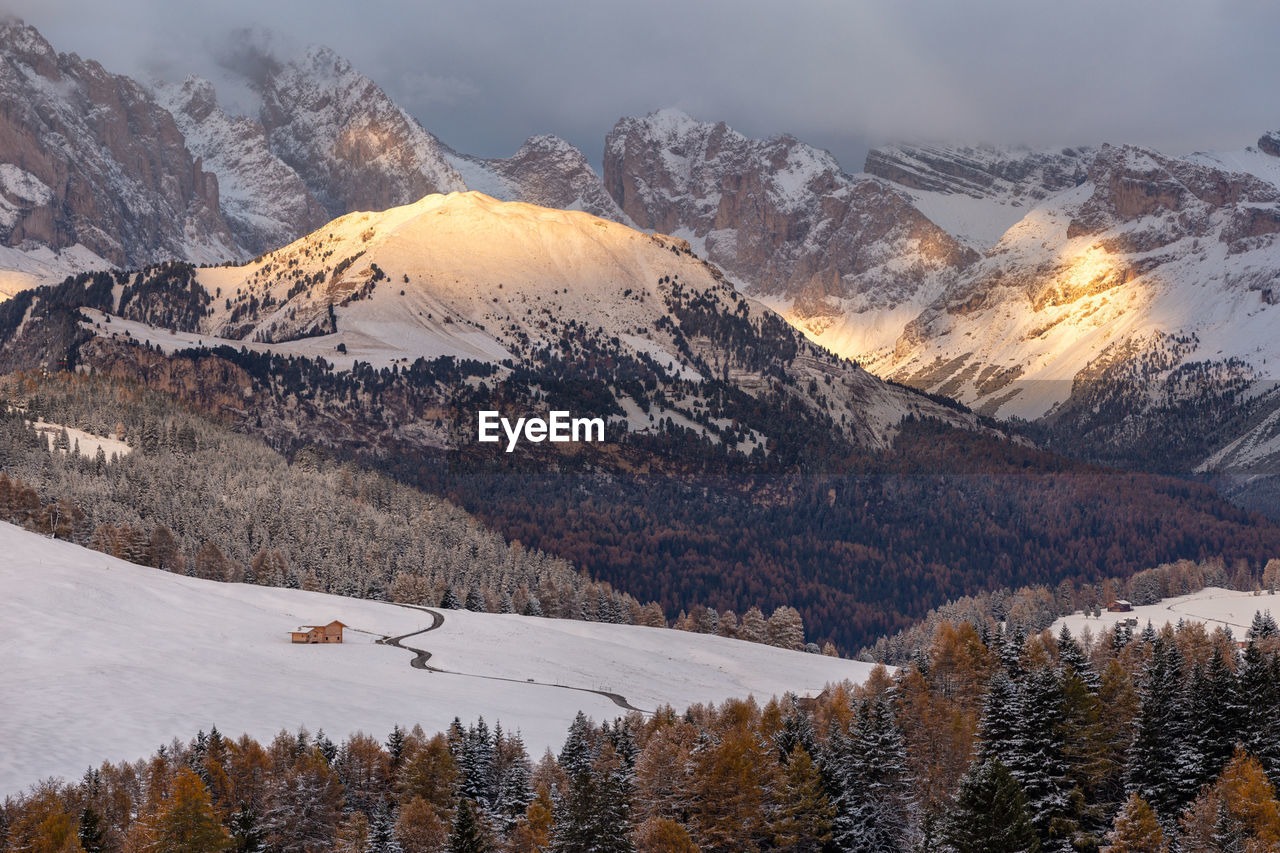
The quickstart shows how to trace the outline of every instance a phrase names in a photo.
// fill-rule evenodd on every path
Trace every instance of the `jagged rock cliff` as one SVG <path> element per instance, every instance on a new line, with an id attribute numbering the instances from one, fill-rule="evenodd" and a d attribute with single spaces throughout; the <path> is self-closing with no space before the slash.
<path id="1" fill-rule="evenodd" d="M 157 97 L 172 114 L 185 139 L 188 149 L 218 176 L 223 215 L 240 244 L 250 253 L 258 254 L 284 244 L 324 223 L 329 217 L 296 171 L 271 152 L 266 132 L 261 124 L 249 117 L 228 115 L 220 106 L 212 82 L 193 76 L 180 85 L 160 85 L 156 87 Z"/>
<path id="2" fill-rule="evenodd" d="M 135 265 L 173 257 L 219 262 L 242 254 L 220 212 L 217 178 L 187 151 L 182 133 L 169 113 L 132 79 L 108 73 L 98 63 L 70 54 L 58 54 L 35 29 L 16 21 L 0 22 L 0 243 L 9 247 L 62 249 L 79 245 L 116 264 Z"/>

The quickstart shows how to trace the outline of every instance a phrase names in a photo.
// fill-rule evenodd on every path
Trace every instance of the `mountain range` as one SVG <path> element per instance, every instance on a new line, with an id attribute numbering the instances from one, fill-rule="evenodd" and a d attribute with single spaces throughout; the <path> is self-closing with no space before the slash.
<path id="1" fill-rule="evenodd" d="M 862 173 L 850 174 L 828 153 L 787 135 L 760 141 L 671 109 L 619 121 L 605 138 L 602 176 L 571 144 L 552 136 L 533 136 L 509 159 L 485 159 L 458 153 L 423 127 L 370 79 L 328 48 L 314 48 L 293 62 L 275 64 L 256 84 L 257 114 L 237 117 L 223 111 L 212 84 L 198 78 L 146 87 L 74 55 L 59 54 L 31 27 L 12 21 L 0 27 L 0 91 L 13 107 L 0 120 L 0 269 L 4 293 L 86 269 L 178 259 L 201 263 L 248 259 L 287 244 L 341 215 L 407 205 L 431 193 L 476 190 L 496 199 L 590 213 L 626 225 L 683 239 L 743 293 L 776 310 L 812 340 L 884 377 L 956 399 L 984 414 L 1026 420 L 1037 442 L 1108 464 L 1208 476 L 1247 505 L 1280 512 L 1272 479 L 1280 469 L 1280 403 L 1268 365 L 1278 354 L 1269 327 L 1280 284 L 1280 143 L 1268 132 L 1252 148 L 1175 157 L 1133 146 L 1104 144 L 1048 150 L 990 146 L 892 145 L 871 150 Z M 1172 453 L 1150 454 L 1152 433 L 1171 443 Z"/>
<path id="2" fill-rule="evenodd" d="M 256 115 L 230 115 L 207 80 L 143 85 L 51 47 L 31 26 L 0 24 L 0 91 L 15 108 L 0 115 L 0 286 L 0 369 L 71 368 L 146 384 L 295 453 L 309 447 L 376 467 L 411 485 L 449 497 L 506 536 L 571 560 L 597 577 L 675 610 L 695 602 L 724 610 L 795 603 L 818 638 L 853 648 L 977 587 L 1098 579 L 1173 559 L 1218 554 L 1255 559 L 1269 554 L 1275 528 L 1219 500 L 1201 478 L 1246 508 L 1280 513 L 1280 399 L 1268 379 L 1280 211 L 1280 161 L 1273 135 L 1240 152 L 1173 157 L 1125 145 L 1057 149 L 898 145 L 872 149 L 862 173 L 848 174 L 830 154 L 789 136 L 758 140 L 670 109 L 619 121 L 605 139 L 602 174 L 567 141 L 536 135 L 508 159 L 476 158 L 451 149 L 334 51 L 318 47 L 256 80 Z M 477 408 L 521 414 L 558 407 L 607 419 L 606 445 L 490 452 L 473 441 Z"/>

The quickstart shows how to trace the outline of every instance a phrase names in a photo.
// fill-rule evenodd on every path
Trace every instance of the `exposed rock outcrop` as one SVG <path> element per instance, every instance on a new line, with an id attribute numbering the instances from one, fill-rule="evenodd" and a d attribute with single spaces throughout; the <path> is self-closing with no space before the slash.
<path id="1" fill-rule="evenodd" d="M 249 252 L 256 255 L 285 244 L 324 223 L 329 217 L 298 174 L 271 151 L 265 129 L 253 118 L 229 116 L 219 105 L 214 87 L 209 81 L 193 76 L 180 85 L 161 85 L 156 88 L 158 99 L 169 109 L 185 138 L 188 149 L 218 176 L 222 212 L 239 243 Z"/>
<path id="2" fill-rule="evenodd" d="M 218 182 L 186 149 L 184 137 L 169 113 L 132 79 L 107 72 L 98 63 L 55 51 L 35 29 L 13 20 L 0 24 L 0 242 L 8 246 L 42 245 L 57 250 L 80 244 L 117 265 L 136 265 L 173 257 L 219 262 L 242 254 L 220 212 Z"/>
<path id="3" fill-rule="evenodd" d="M 812 303 L 825 298 L 856 299 L 863 309 L 910 300 L 922 289 L 934 291 L 977 257 L 913 207 L 909 198 L 884 181 L 845 174 L 831 155 L 788 136 L 765 140 L 749 139 L 722 123 L 702 123 L 676 110 L 663 110 L 643 118 L 622 118 L 607 137 L 604 161 L 605 185 L 621 207 L 640 227 L 689 237 L 699 251 L 758 294 Z"/>
<path id="4" fill-rule="evenodd" d="M 466 190 L 462 177 L 448 161 L 445 147 L 372 81 L 327 47 L 314 47 L 301 60 L 285 65 L 262 82 L 260 120 L 268 135 L 272 152 L 294 169 L 332 217 L 355 210 L 381 210 L 410 202 L 431 193 Z"/>

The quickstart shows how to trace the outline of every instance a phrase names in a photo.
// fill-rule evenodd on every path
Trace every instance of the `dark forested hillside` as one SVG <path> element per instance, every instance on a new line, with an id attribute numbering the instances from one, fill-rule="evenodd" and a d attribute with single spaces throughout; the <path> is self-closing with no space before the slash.
<path id="1" fill-rule="evenodd" d="M 789 603 L 800 610 L 812 637 L 852 650 L 923 617 L 930 607 L 968 593 L 1029 584 L 1095 583 L 1169 561 L 1222 555 L 1259 565 L 1280 551 L 1280 529 L 1223 501 L 1209 487 L 1180 480 L 1085 466 L 1057 456 L 929 423 L 908 423 L 891 453 L 854 461 L 864 473 L 755 473 L 615 476 L 478 473 L 441 475 L 421 469 L 400 475 L 442 491 L 510 537 L 556 553 L 638 595 L 678 608 L 693 600 L 741 613 L 741 602 Z"/>

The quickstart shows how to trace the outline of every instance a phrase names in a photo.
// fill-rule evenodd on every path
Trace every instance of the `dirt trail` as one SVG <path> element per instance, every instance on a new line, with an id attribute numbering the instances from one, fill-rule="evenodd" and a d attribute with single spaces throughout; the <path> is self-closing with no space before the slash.
<path id="1" fill-rule="evenodd" d="M 601 690 L 508 677 L 473 674 L 448 670 L 431 666 L 428 662 L 432 656 L 431 652 L 404 644 L 403 640 L 438 629 L 444 622 L 444 615 L 436 610 L 414 605 L 396 604 L 399 606 L 424 612 L 431 616 L 433 624 L 420 630 L 396 636 L 383 636 L 377 643 L 403 649 L 415 655 L 410 661 L 410 667 L 429 672 L 465 677 L 508 682 L 582 692 L 605 697 L 621 708 L 646 714 L 653 713 L 636 707 L 620 694 Z"/>

